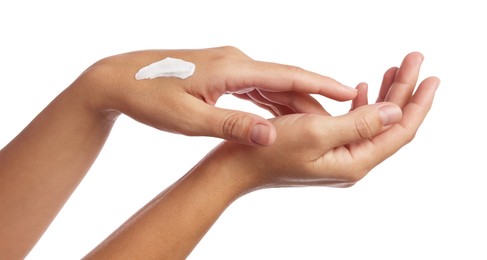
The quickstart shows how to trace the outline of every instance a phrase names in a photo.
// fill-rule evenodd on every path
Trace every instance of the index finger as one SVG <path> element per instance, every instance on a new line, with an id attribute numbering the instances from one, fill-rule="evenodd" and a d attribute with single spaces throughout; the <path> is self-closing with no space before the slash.
<path id="1" fill-rule="evenodd" d="M 236 91 L 251 87 L 256 87 L 260 89 L 272 92 L 278 92 L 291 91 L 310 94 L 319 94 L 338 101 L 344 101 L 353 99 L 357 93 L 355 89 L 344 85 L 333 79 L 316 73 L 305 70 L 299 67 L 268 62 L 254 61 L 250 61 L 239 65 L 239 73 L 238 77 L 234 79 L 237 84 L 231 84 L 235 88 L 239 88 L 229 91 Z"/>

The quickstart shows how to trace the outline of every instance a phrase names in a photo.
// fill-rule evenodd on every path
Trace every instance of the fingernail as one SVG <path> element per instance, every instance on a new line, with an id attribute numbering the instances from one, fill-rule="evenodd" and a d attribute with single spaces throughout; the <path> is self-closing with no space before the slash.
<path id="1" fill-rule="evenodd" d="M 399 122 L 402 117 L 402 112 L 400 108 L 398 106 L 394 105 L 386 105 L 379 108 L 379 115 L 384 126 Z"/>
<path id="2" fill-rule="evenodd" d="M 255 143 L 261 145 L 268 145 L 269 143 L 271 131 L 270 127 L 260 124 L 255 124 L 257 125 L 253 126 L 251 133 L 251 140 Z"/>

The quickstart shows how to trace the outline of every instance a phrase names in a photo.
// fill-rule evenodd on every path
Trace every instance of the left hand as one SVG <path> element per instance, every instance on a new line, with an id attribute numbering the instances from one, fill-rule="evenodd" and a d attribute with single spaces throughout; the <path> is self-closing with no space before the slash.
<path id="1" fill-rule="evenodd" d="M 201 50 L 156 50 L 127 53 L 103 59 L 89 68 L 77 81 L 89 83 L 91 92 L 98 93 L 94 99 L 96 109 L 111 116 L 123 113 L 143 123 L 161 130 L 193 136 L 212 136 L 252 145 L 271 145 L 275 140 L 276 135 L 274 126 L 267 120 L 257 115 L 240 111 L 223 109 L 214 106 L 220 96 L 229 92 L 255 102 L 275 115 L 281 115 L 293 113 L 303 113 L 326 114 L 326 110 L 309 94 L 320 94 L 336 100 L 344 101 L 353 99 L 356 95 L 356 91 L 345 86 L 330 78 L 292 66 L 253 60 L 235 47 L 221 47 Z M 135 80 L 134 76 L 139 69 L 167 57 L 177 58 L 196 64 L 195 74 L 185 79 L 173 78 L 157 78 L 150 80 Z"/>
<path id="2" fill-rule="evenodd" d="M 374 167 L 393 154 L 413 139 L 415 134 L 431 107 L 435 92 L 439 84 L 439 79 L 435 77 L 428 78 L 421 82 L 415 91 L 421 63 L 423 58 L 420 53 L 411 53 L 405 57 L 400 68 L 391 68 L 385 73 L 377 104 L 367 105 L 366 84 L 359 84 L 357 97 L 352 102 L 352 111 L 344 115 L 336 117 L 312 114 L 295 114 L 278 117 L 272 120 L 279 137 L 271 147 L 247 147 L 227 142 L 215 150 L 215 154 L 220 154 L 225 158 L 220 160 L 231 163 L 232 172 L 239 176 L 234 179 L 242 179 L 251 184 L 247 191 L 268 187 L 303 185 L 316 185 L 340 187 L 348 187 L 361 179 Z"/>

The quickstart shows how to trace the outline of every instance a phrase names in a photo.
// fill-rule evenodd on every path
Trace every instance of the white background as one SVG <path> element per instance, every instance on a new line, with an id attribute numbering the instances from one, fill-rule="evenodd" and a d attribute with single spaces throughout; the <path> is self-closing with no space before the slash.
<path id="1" fill-rule="evenodd" d="M 0 146 L 4 146 L 87 67 L 99 59 L 118 53 L 151 48 L 172 49 L 235 45 L 254 59 L 291 64 L 335 78 L 345 84 L 354 86 L 362 80 L 370 84 L 371 101 L 377 92 L 383 72 L 391 66 L 399 65 L 404 55 L 412 51 L 421 51 L 425 57 L 421 78 L 436 74 L 442 81 L 433 108 L 414 141 L 375 169 L 361 182 L 349 189 L 313 188 L 290 188 L 259 191 L 241 198 L 227 210 L 191 254 L 190 259 L 487 259 L 486 163 L 485 112 L 487 57 L 485 34 L 487 21 L 486 10 L 479 1 L 180 1 L 169 1 L 77 1 L 3 1 L 0 6 Z M 80 259 L 145 203 L 185 173 L 219 141 L 213 138 L 180 136 L 158 131 L 121 116 L 96 163 L 27 259 Z M 249 111 L 268 117 L 268 113 L 230 96 L 224 96 L 217 105 Z M 349 103 L 339 104 L 320 98 L 329 110 L 337 114 L 345 112 Z"/>

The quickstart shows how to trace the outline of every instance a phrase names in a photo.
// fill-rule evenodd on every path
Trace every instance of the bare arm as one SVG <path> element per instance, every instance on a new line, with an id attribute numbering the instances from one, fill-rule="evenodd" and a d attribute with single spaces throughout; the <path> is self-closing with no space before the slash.
<path id="1" fill-rule="evenodd" d="M 275 130 L 270 122 L 256 115 L 240 111 L 221 109 L 213 106 L 219 97 L 226 93 L 256 87 L 274 92 L 274 96 L 264 108 L 274 111 L 271 106 L 287 107 L 286 113 L 299 112 L 320 113 L 325 110 L 308 93 L 323 94 L 339 100 L 350 100 L 357 94 L 332 79 L 290 66 L 254 61 L 236 48 L 227 47 L 199 50 L 155 50 L 127 53 L 103 59 L 89 68 L 70 86 L 46 107 L 19 135 L 0 151 L 0 259 L 23 258 L 35 244 L 88 171 L 101 149 L 117 117 L 122 113 L 157 129 L 189 135 L 202 135 L 220 137 L 251 145 L 268 145 L 275 141 Z M 136 81 L 134 76 L 140 68 L 167 57 L 179 58 L 196 64 L 195 74 L 184 80 L 170 78 Z"/>
<path id="2" fill-rule="evenodd" d="M 158 196 L 124 224 L 106 240 L 85 258 L 92 259 L 108 259 L 112 258 L 135 259 L 185 259 L 196 245 L 228 205 L 240 196 L 257 189 L 272 187 L 317 185 L 339 187 L 349 187 L 364 177 L 371 169 L 411 141 L 430 108 L 439 80 L 435 77 L 424 80 L 414 92 L 422 58 L 420 54 L 414 53 L 407 56 L 397 74 L 395 69 L 386 72 L 378 103 L 367 106 L 366 90 L 363 84 L 358 85 L 359 93 L 352 105 L 352 111 L 348 114 L 337 117 L 323 115 L 297 114 L 283 116 L 272 120 L 278 135 L 276 143 L 268 147 L 245 146 L 230 142 L 224 142 L 206 157 L 185 176 Z"/>
<path id="3" fill-rule="evenodd" d="M 237 198 L 256 185 L 252 179 L 241 178 L 238 176 L 245 176 L 243 172 L 235 173 L 241 169 L 235 167 L 229 159 L 224 147 L 220 147 L 210 154 L 178 181 L 161 193 L 138 212 L 85 258 L 92 259 L 184 259 L 192 250 L 227 207 Z"/>
<path id="4" fill-rule="evenodd" d="M 92 110 L 88 89 L 74 84 L 54 100 L 13 140 L 4 148 L 0 152 L 0 259 L 20 259 L 27 254 L 40 237 L 87 172 L 100 151 L 114 122 L 103 115 Z"/>

